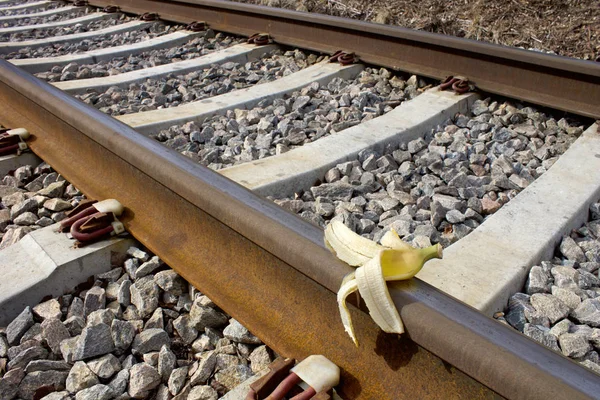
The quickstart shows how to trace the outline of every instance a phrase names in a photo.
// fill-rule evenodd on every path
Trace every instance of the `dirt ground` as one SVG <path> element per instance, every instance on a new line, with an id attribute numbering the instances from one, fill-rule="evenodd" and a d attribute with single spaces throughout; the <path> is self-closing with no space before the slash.
<path id="1" fill-rule="evenodd" d="M 600 0 L 594 0 L 405 0 L 238 0 L 242 2 L 326 14 L 385 24 L 397 25 L 415 29 L 473 39 L 522 48 L 538 50 L 581 59 L 600 61 Z"/>

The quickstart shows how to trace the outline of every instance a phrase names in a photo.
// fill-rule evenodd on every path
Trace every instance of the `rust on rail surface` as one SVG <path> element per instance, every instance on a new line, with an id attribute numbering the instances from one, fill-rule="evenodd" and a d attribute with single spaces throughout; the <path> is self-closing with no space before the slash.
<path id="1" fill-rule="evenodd" d="M 518 398 L 568 400 L 593 398 L 600 389 L 596 375 L 418 280 L 396 284 L 391 287 L 392 296 L 401 313 L 408 333 L 401 337 L 382 333 L 365 312 L 353 308 L 353 320 L 361 346 L 356 348 L 344 331 L 337 310 L 336 293 L 343 278 L 351 269 L 331 255 L 322 242 L 322 230 L 289 213 L 237 184 L 148 138 L 137 133 L 127 126 L 5 62 L 0 60 L 0 123 L 13 127 L 24 127 L 32 133 L 31 149 L 91 198 L 115 198 L 128 208 L 121 219 L 135 237 L 281 355 L 301 359 L 311 354 L 323 354 L 342 368 L 342 396 L 347 399 L 477 399 Z"/>
<path id="2" fill-rule="evenodd" d="M 480 90 L 566 111 L 592 118 L 600 118 L 600 63 L 569 58 L 414 30 L 322 15 L 216 0 L 191 0 L 169 1 L 143 0 L 116 0 L 123 11 L 135 13 L 156 12 L 165 20 L 186 23 L 196 20 L 204 20 L 211 29 L 249 36 L 257 32 L 266 32 L 278 43 L 331 54 L 340 49 L 354 53 L 364 62 L 442 80 L 451 75 L 465 76 Z M 104 6 L 114 2 L 109 0 L 89 0 L 91 5 Z"/>

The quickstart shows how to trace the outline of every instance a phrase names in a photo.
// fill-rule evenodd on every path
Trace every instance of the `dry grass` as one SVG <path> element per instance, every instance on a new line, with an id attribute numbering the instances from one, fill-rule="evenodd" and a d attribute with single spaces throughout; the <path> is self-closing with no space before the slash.
<path id="1" fill-rule="evenodd" d="M 560 55 L 596 61 L 600 56 L 600 2 L 596 0 L 463 0 L 380 0 L 367 1 L 353 0 L 238 0 L 242 2 L 326 14 L 385 24 L 397 25 L 415 29 L 484 41 L 499 44 L 556 53 Z"/>

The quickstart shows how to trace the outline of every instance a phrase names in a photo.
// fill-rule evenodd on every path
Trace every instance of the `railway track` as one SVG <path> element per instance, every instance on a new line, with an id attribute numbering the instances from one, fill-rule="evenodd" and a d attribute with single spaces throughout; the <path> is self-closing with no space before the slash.
<path id="1" fill-rule="evenodd" d="M 0 381 L 5 398 L 41 398 L 43 391 L 64 390 L 77 398 L 115 397 L 127 391 L 136 398 L 210 398 L 223 394 L 271 360 L 266 345 L 280 355 L 301 359 L 311 354 L 324 354 L 342 368 L 342 383 L 337 390 L 343 398 L 597 398 L 600 360 L 596 351 L 600 250 L 598 224 L 600 140 L 594 118 L 600 118 L 600 68 L 597 64 L 373 24 L 216 1 L 163 2 L 134 0 L 118 2 L 119 9 L 100 9 L 109 3 L 91 0 L 91 7 L 54 2 L 0 2 L 0 123 L 9 128 L 26 128 L 32 135 L 27 144 L 44 165 L 29 152 L 2 160 L 4 221 L 1 260 L 20 260 L 34 242 L 70 255 L 69 240 L 51 231 L 67 210 L 85 199 L 117 198 L 127 209 L 120 219 L 130 234 L 149 251 L 135 250 L 128 239 L 110 240 L 96 249 L 79 250 L 72 257 L 89 268 L 66 267 L 42 279 L 22 267 L 16 281 L 0 282 L 3 326 L 18 318 L 0 336 L 0 360 L 9 370 Z M 322 226 L 335 219 L 375 241 L 391 228 L 417 247 L 439 242 L 446 247 L 444 260 L 428 263 L 416 279 L 388 285 L 408 332 L 400 337 L 382 333 L 359 304 L 351 310 L 360 345 L 356 348 L 340 324 L 335 297 L 344 276 L 352 270 L 324 248 Z M 83 339 L 115 318 L 138 332 L 132 347 L 87 352 Z M 441 90 L 437 82 L 449 75 L 466 76 L 477 89 L 462 94 Z M 71 353 L 43 332 L 57 315 Z M 45 357 L 67 360 L 54 375 L 27 365 Z M 188 326 L 200 311 L 212 313 L 214 326 Z M 172 390 L 169 376 L 188 373 L 187 384 Z M 113 374 L 101 375 L 98 357 L 114 368 Z M 245 38 L 258 32 L 270 34 L 250 44 Z M 93 274 L 97 277 L 87 285 L 63 295 Z M 166 264 L 196 288 L 186 295 L 185 284 Z M 174 338 L 169 351 L 158 328 Z M 327 60 L 342 47 L 344 62 Z M 99 297 L 114 301 L 103 307 L 93 306 Z M 161 20 L 133 17 L 156 12 Z M 45 343 L 23 345 L 23 336 Z M 225 316 L 225 311 L 253 333 Z M 57 303 L 59 314 L 46 310 Z M 38 265 L 26 256 L 21 263 Z M 105 306 L 116 316 L 106 317 Z"/>

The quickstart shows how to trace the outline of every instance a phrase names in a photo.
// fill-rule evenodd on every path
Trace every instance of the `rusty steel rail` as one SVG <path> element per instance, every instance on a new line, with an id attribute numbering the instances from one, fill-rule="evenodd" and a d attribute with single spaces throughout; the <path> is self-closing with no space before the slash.
<path id="1" fill-rule="evenodd" d="M 221 31 L 249 36 L 258 32 L 268 33 L 278 43 L 331 54 L 340 49 L 356 53 L 364 62 L 438 79 L 453 75 L 464 75 L 481 90 L 593 118 L 600 118 L 600 63 L 569 58 L 432 33 L 329 16 L 216 0 L 182 0 L 178 1 L 136 0 L 89 0 L 90 5 L 103 6 L 116 3 L 123 11 L 141 14 L 150 11 L 158 13 L 162 19 L 183 23 L 199 20 L 204 21 L 213 29 Z"/>
<path id="2" fill-rule="evenodd" d="M 150 139 L 137 133 L 127 126 L 24 72 L 2 60 L 0 66 L 0 123 L 11 127 L 26 127 L 32 134 L 30 148 L 91 198 L 115 198 L 128 208 L 121 220 L 136 238 L 280 354 L 301 359 L 310 354 L 323 354 L 343 368 L 341 394 L 347 399 L 481 399 L 514 398 L 568 400 L 595 398 L 600 392 L 600 378 L 588 370 L 416 279 L 391 285 L 391 294 L 402 316 L 408 333 L 401 337 L 382 333 L 365 312 L 354 308 L 352 314 L 361 347 L 355 347 L 344 331 L 338 315 L 336 293 L 343 278 L 352 269 L 331 255 L 322 243 L 323 231 L 235 183 Z"/>

